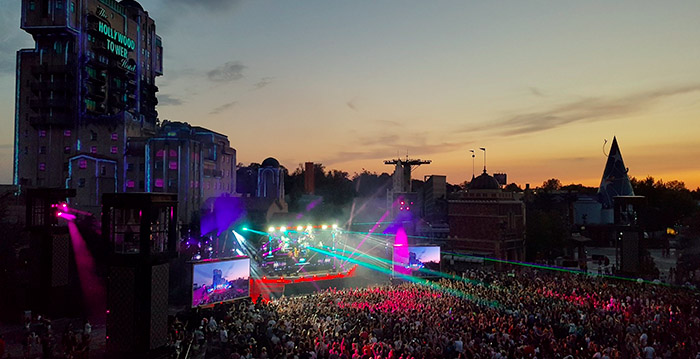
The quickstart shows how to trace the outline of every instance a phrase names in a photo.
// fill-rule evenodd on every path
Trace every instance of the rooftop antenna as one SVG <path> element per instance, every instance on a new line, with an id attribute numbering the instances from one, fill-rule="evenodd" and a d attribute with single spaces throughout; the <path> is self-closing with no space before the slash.
<path id="1" fill-rule="evenodd" d="M 484 153 L 484 173 L 488 172 L 486 170 L 486 148 L 482 147 L 480 147 L 480 151 L 481 149 Z"/>
<path id="2" fill-rule="evenodd" d="M 475 151 L 474 149 L 470 149 L 472 160 L 472 179 L 476 178 L 475 177 Z"/>

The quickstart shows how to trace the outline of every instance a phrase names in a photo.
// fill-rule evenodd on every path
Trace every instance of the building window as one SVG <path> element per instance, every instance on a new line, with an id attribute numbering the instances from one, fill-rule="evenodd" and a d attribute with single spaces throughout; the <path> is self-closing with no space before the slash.
<path id="1" fill-rule="evenodd" d="M 155 187 L 158 188 L 162 188 L 164 184 L 164 183 L 163 179 L 156 179 L 155 182 Z"/>
<path id="2" fill-rule="evenodd" d="M 90 133 L 90 137 L 92 141 L 96 141 L 97 139 L 97 134 L 96 132 L 91 130 Z"/>
<path id="3" fill-rule="evenodd" d="M 42 154 L 46 154 L 46 146 L 40 146 L 39 153 Z"/>
<path id="4" fill-rule="evenodd" d="M 96 110 L 97 102 L 86 98 L 85 101 L 86 109 L 90 111 L 94 111 Z M 97 135 L 95 133 L 93 138 L 91 133 L 91 138 L 92 140 L 96 140 Z M 90 131 L 93 133 L 95 132 Z"/>
<path id="5" fill-rule="evenodd" d="M 73 1 L 71 1 L 70 7 L 70 11 L 71 13 L 75 13 L 75 2 Z"/>
<path id="6" fill-rule="evenodd" d="M 156 153 L 156 157 L 163 157 L 164 155 L 164 150 L 158 150 Z"/>
<path id="7" fill-rule="evenodd" d="M 172 149 L 169 151 L 169 155 L 172 159 L 172 157 L 177 157 L 177 151 Z"/>
<path id="8" fill-rule="evenodd" d="M 30 11 L 34 11 L 36 7 L 36 5 L 34 1 L 30 1 L 29 4 L 29 9 Z"/>
<path id="9" fill-rule="evenodd" d="M 61 42 L 59 41 L 55 41 L 53 45 L 54 49 L 54 52 L 57 54 L 61 54 L 62 52 L 62 48 L 63 46 Z"/>
<path id="10" fill-rule="evenodd" d="M 177 161 L 170 161 L 169 164 L 169 169 L 173 170 L 177 170 L 178 169 L 178 165 Z"/>
<path id="11" fill-rule="evenodd" d="M 87 160 L 83 159 L 80 159 L 79 162 L 79 168 L 82 169 L 86 169 L 87 167 Z"/>
<path id="12" fill-rule="evenodd" d="M 39 170 L 41 171 L 45 171 L 46 169 L 46 164 L 42 162 L 43 163 L 39 163 Z"/>
<path id="13" fill-rule="evenodd" d="M 112 133 L 111 136 L 111 140 L 116 141 L 118 140 L 118 134 L 116 133 Z"/>
<path id="14" fill-rule="evenodd" d="M 134 168 L 134 164 L 132 163 L 128 163 L 127 166 L 127 171 L 131 172 L 131 170 L 132 172 Z"/>
<path id="15" fill-rule="evenodd" d="M 97 152 L 97 147 L 95 146 L 91 146 L 91 148 L 90 152 L 94 154 L 98 153 Z"/>
<path id="16" fill-rule="evenodd" d="M 39 130 L 38 133 L 39 137 L 46 137 L 46 130 Z"/>
<path id="17" fill-rule="evenodd" d="M 113 154 L 116 154 L 118 151 L 118 147 L 116 146 L 111 146 L 111 150 L 109 151 Z"/>
<path id="18" fill-rule="evenodd" d="M 86 181 L 86 179 L 84 178 L 80 178 L 79 180 L 78 187 L 82 188 L 85 187 Z"/>
<path id="19" fill-rule="evenodd" d="M 64 153 L 68 154 L 68 152 L 69 154 L 71 150 L 71 146 L 65 146 L 64 149 Z"/>
<path id="20" fill-rule="evenodd" d="M 71 130 L 64 130 L 64 137 L 71 137 Z"/>
<path id="21" fill-rule="evenodd" d="M 104 166 L 101 166 L 101 175 L 104 176 L 105 176 L 107 172 L 106 170 L 106 166 L 102 165 Z"/>
<path id="22" fill-rule="evenodd" d="M 56 2 L 56 9 L 63 9 L 63 0 L 60 0 Z"/>
<path id="23" fill-rule="evenodd" d="M 134 188 L 135 186 L 135 181 L 133 180 L 128 180 L 127 183 L 127 188 Z"/>
<path id="24" fill-rule="evenodd" d="M 139 170 L 140 172 L 144 172 L 145 170 L 145 163 L 140 163 L 139 166 Z"/>
<path id="25" fill-rule="evenodd" d="M 142 191 L 145 187 L 145 182 L 142 180 L 140 180 L 139 183 L 139 187 Z"/>
<path id="26" fill-rule="evenodd" d="M 28 148 L 26 145 L 24 149 L 24 154 L 27 155 L 28 153 Z"/>

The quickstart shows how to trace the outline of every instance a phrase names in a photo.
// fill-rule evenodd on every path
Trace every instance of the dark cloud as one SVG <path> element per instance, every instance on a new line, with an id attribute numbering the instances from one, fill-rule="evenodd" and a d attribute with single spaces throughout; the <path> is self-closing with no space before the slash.
<path id="1" fill-rule="evenodd" d="M 234 106 L 238 103 L 237 101 L 233 101 L 228 103 L 227 103 L 217 107 L 210 112 L 209 114 L 218 114 Z"/>
<path id="2" fill-rule="evenodd" d="M 382 125 L 389 126 L 402 126 L 402 124 L 396 121 L 386 120 L 375 120 L 374 122 Z"/>
<path id="3" fill-rule="evenodd" d="M 394 134 L 388 134 L 382 136 L 363 138 L 359 138 L 359 142 L 362 146 L 377 145 L 388 145 L 397 143 L 399 139 L 399 136 Z"/>
<path id="4" fill-rule="evenodd" d="M 166 94 L 161 94 L 157 96 L 159 105 L 170 106 L 176 106 L 184 104 L 182 103 L 184 102 L 180 99 Z"/>
<path id="5" fill-rule="evenodd" d="M 510 136 L 544 131 L 574 123 L 588 123 L 614 119 L 636 113 L 650 106 L 663 98 L 700 91 L 700 84 L 695 84 L 639 93 L 619 98 L 587 98 L 575 101 L 538 112 L 519 114 L 496 122 L 467 127 L 462 130 L 466 132 L 492 132 L 499 135 Z"/>
<path id="6" fill-rule="evenodd" d="M 241 79 L 243 76 L 242 72 L 247 67 L 237 62 L 228 62 L 217 68 L 207 72 L 208 79 L 215 82 L 229 82 Z"/>
<path id="7" fill-rule="evenodd" d="M 271 77 L 265 77 L 255 84 L 254 85 L 254 90 L 258 90 L 263 88 L 270 84 L 271 83 L 273 78 Z"/>
<path id="8" fill-rule="evenodd" d="M 349 100 L 351 101 L 346 102 L 346 104 L 351 110 L 358 111 L 358 109 L 356 103 L 356 99 Z"/>
<path id="9" fill-rule="evenodd" d="M 545 95 L 538 89 L 534 87 L 529 87 L 530 92 L 534 95 L 540 97 L 545 97 Z"/>
<path id="10" fill-rule="evenodd" d="M 329 164 L 357 160 L 379 160 L 395 158 L 407 154 L 412 157 L 418 156 L 423 157 L 432 154 L 450 152 L 457 150 L 463 147 L 466 143 L 453 143 L 449 142 L 431 143 L 428 137 L 425 133 L 406 133 L 401 135 L 380 133 L 379 135 L 372 137 L 358 137 L 356 143 L 356 151 L 342 151 L 328 155 L 330 156 L 322 161 Z"/>

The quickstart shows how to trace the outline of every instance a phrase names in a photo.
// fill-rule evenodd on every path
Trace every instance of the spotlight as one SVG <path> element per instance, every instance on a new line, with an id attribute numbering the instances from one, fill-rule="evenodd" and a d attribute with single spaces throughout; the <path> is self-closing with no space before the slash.
<path id="1" fill-rule="evenodd" d="M 308 231 L 312 229 L 312 227 L 310 224 L 306 226 L 306 230 Z"/>
<path id="2" fill-rule="evenodd" d="M 323 226 L 322 224 L 322 229 L 325 230 L 329 227 L 328 226 L 324 224 Z"/>
<path id="3" fill-rule="evenodd" d="M 337 229 L 338 227 L 338 225 L 337 224 L 333 224 L 332 227 L 333 229 Z"/>
<path id="4" fill-rule="evenodd" d="M 57 212 L 56 216 L 59 217 L 60 217 L 64 214 L 63 213 L 59 211 L 60 212 Z"/>
<path id="5" fill-rule="evenodd" d="M 248 231 L 248 228 L 247 227 L 243 227 L 242 230 L 244 231 Z"/>
<path id="6" fill-rule="evenodd" d="M 275 227 L 272 227 L 272 226 L 268 228 L 268 232 L 273 232 L 275 231 Z"/>
<path id="7" fill-rule="evenodd" d="M 300 225 L 296 227 L 297 232 L 298 231 L 300 231 L 304 228 Z"/>
<path id="8" fill-rule="evenodd" d="M 282 232 L 286 232 L 287 230 L 288 229 L 284 226 L 282 226 L 281 228 L 280 226 L 280 231 Z"/>

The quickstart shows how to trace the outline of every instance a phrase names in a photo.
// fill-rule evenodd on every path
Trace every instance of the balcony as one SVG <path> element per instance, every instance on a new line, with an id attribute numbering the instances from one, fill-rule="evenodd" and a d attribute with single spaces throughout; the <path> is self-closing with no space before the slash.
<path id="1" fill-rule="evenodd" d="M 105 87 L 101 86 L 88 86 L 87 96 L 94 98 L 98 100 L 104 100 L 106 97 L 106 91 Z"/>
<path id="2" fill-rule="evenodd" d="M 102 85 L 106 84 L 106 75 L 102 74 L 103 73 L 99 73 L 95 75 L 97 76 L 90 76 L 88 73 L 87 80 L 97 84 Z"/>

